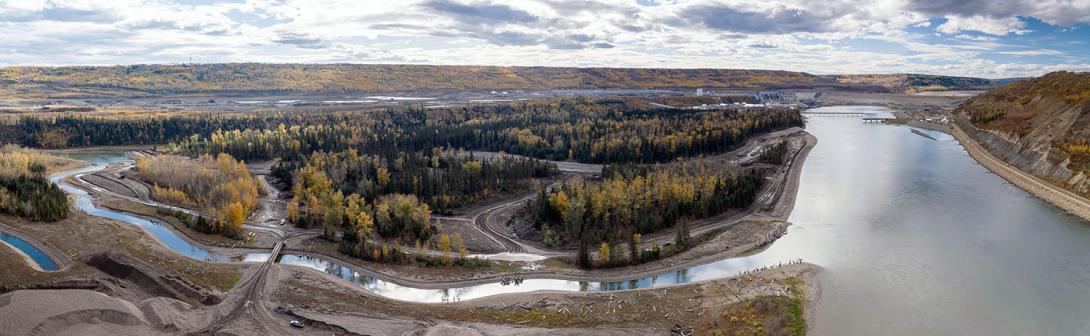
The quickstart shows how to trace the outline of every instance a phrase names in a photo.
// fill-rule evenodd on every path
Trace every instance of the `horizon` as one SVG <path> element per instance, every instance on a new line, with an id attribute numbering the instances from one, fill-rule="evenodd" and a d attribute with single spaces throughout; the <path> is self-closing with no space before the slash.
<path id="1" fill-rule="evenodd" d="M 999 77 L 982 77 L 949 75 L 940 73 L 919 73 L 897 72 L 871 73 L 833 73 L 827 74 L 802 71 L 760 68 L 711 68 L 689 67 L 630 67 L 608 66 L 557 66 L 535 65 L 497 65 L 475 64 L 428 64 L 406 63 L 358 63 L 338 62 L 322 63 L 318 62 L 302 63 L 262 62 L 211 62 L 207 63 L 189 62 L 179 63 L 140 63 L 118 64 L 88 65 L 20 65 L 0 66 L 0 69 L 7 68 L 48 68 L 113 67 L 136 66 L 176 66 L 199 65 L 248 64 L 273 65 L 347 65 L 370 66 L 375 65 L 408 66 L 462 67 L 501 67 L 524 68 L 560 68 L 583 69 L 638 69 L 661 70 L 713 70 L 766 71 L 778 71 L 808 74 L 816 76 L 872 76 L 914 75 L 969 78 L 979 78 L 991 80 L 1017 79 L 1038 77 L 1048 73 L 1044 73 L 1035 76 Z M 1090 72 L 1090 70 L 1085 71 L 1067 70 L 1055 70 L 1050 72 Z"/>
<path id="2" fill-rule="evenodd" d="M 245 1 L 92 1 L 11 1 L 0 4 L 0 32 L 9 37 L 0 43 L 6 54 L 0 66 L 100 66 L 146 64 L 268 63 L 273 64 L 378 64 L 606 68 L 713 69 L 753 69 L 801 72 L 818 75 L 849 74 L 922 74 L 996 79 L 1038 76 L 1052 71 L 1090 71 L 1090 2 L 1081 1 L 1041 4 L 1028 1 L 1008 1 L 995 4 L 988 1 L 838 1 L 830 4 L 799 1 L 564 1 L 557 0 L 501 1 L 431 0 L 392 3 L 371 1 L 311 4 L 290 0 L 279 2 Z"/>

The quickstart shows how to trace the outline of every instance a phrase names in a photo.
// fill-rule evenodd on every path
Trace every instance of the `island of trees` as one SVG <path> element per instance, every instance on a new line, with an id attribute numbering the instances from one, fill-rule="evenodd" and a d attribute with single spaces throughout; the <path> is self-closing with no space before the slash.
<path id="1" fill-rule="evenodd" d="M 206 154 L 195 159 L 171 155 L 147 156 L 137 158 L 136 169 L 142 180 L 152 183 L 151 196 L 159 201 L 181 207 L 199 209 L 203 214 L 194 218 L 192 223 L 197 230 L 208 233 L 216 233 L 235 238 L 242 237 L 242 226 L 251 212 L 256 209 L 259 195 L 259 187 L 255 179 L 243 163 L 224 153 L 220 153 L 214 158 Z"/>

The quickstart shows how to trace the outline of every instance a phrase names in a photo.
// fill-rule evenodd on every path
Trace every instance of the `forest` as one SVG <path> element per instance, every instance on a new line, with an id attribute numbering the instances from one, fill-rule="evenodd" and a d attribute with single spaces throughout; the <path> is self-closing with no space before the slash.
<path id="1" fill-rule="evenodd" d="M 713 216 L 733 208 L 743 208 L 752 203 L 764 180 L 763 170 L 755 169 L 741 171 L 702 162 L 688 162 L 668 165 L 612 166 L 604 172 L 604 180 L 598 183 L 581 180 L 563 183 L 551 189 L 540 188 L 536 198 L 528 203 L 528 221 L 542 232 L 546 246 L 564 246 L 575 244 L 579 251 L 579 263 L 585 266 L 589 264 L 587 253 L 592 244 L 602 244 L 607 252 L 610 246 L 626 242 L 640 235 L 673 227 L 677 232 L 677 245 L 684 245 L 689 236 L 687 225 L 689 221 Z"/>
<path id="2" fill-rule="evenodd" d="M 335 189 L 331 180 L 323 171 L 309 165 L 296 170 L 292 189 L 293 197 L 287 207 L 288 219 L 297 226 L 304 228 L 322 227 L 324 237 L 330 240 L 336 240 L 337 234 L 343 231 L 345 235 L 361 239 L 370 238 L 373 232 L 385 237 L 427 241 L 433 232 L 430 223 L 431 209 L 427 204 L 420 202 L 416 196 L 401 194 L 385 194 L 370 202 L 356 193 L 347 194 Z"/>
<path id="3" fill-rule="evenodd" d="M 212 217 L 206 221 L 204 218 L 198 218 L 194 228 L 202 232 L 221 234 L 229 237 L 238 238 L 242 236 L 242 226 L 250 213 L 256 209 L 259 192 L 258 183 L 243 163 L 224 153 L 221 153 L 214 158 L 206 155 L 193 159 L 173 155 L 146 156 L 137 159 L 136 170 L 143 180 L 152 184 L 152 197 L 162 202 L 186 208 L 195 208 Z"/>
<path id="4" fill-rule="evenodd" d="M 351 148 L 367 153 L 398 150 L 419 151 L 445 147 L 506 152 L 544 159 L 600 163 L 637 163 L 668 162 L 678 158 L 718 153 L 737 147 L 754 134 L 803 125 L 803 119 L 796 109 L 742 109 L 723 111 L 707 111 L 647 108 L 640 102 L 607 99 L 595 100 L 572 99 L 559 101 L 520 103 L 505 105 L 481 105 L 422 110 L 384 111 L 345 117 L 338 123 L 308 125 L 278 126 L 274 129 L 217 131 L 207 136 L 193 136 L 168 146 L 168 151 L 192 155 L 226 152 L 240 158 L 253 160 L 300 157 L 315 151 L 338 151 Z"/>
<path id="5" fill-rule="evenodd" d="M 464 149 L 501 151 L 544 159 L 602 163 L 637 163 L 668 162 L 677 158 L 717 153 L 732 149 L 754 134 L 801 125 L 804 121 L 796 109 L 739 109 L 723 111 L 707 111 L 654 108 L 636 99 L 569 99 L 557 101 L 536 101 L 497 105 L 476 105 L 423 109 L 407 106 L 361 111 L 323 113 L 289 112 L 172 115 L 131 117 L 117 116 L 66 116 L 51 118 L 25 117 L 14 128 L 15 139 L 27 146 L 54 148 L 76 146 L 99 146 L 129 144 L 165 144 L 163 151 L 191 156 L 226 153 L 243 160 L 263 160 L 277 158 L 299 159 L 317 151 L 335 152 L 351 149 L 372 154 L 388 151 L 421 151 L 449 147 Z"/>
<path id="6" fill-rule="evenodd" d="M 334 153 L 316 152 L 301 161 L 282 161 L 273 169 L 273 175 L 288 185 L 293 185 L 294 173 L 303 166 L 321 171 L 330 179 L 334 189 L 344 194 L 359 194 L 362 198 L 373 200 L 388 194 L 409 194 L 418 197 L 435 211 L 441 213 L 490 197 L 497 193 L 515 192 L 528 189 L 532 179 L 550 177 L 555 169 L 552 164 L 534 159 L 500 155 L 487 160 L 476 160 L 470 152 L 435 148 L 427 152 L 385 152 L 381 154 L 363 155 L 352 149 Z"/>
<path id="7" fill-rule="evenodd" d="M 69 210 L 67 197 L 61 189 L 48 180 L 47 167 L 58 166 L 63 159 L 41 153 L 37 151 L 19 148 L 11 145 L 5 145 L 0 150 L 0 213 L 10 214 L 36 221 L 54 222 L 66 218 Z"/>
<path id="8" fill-rule="evenodd" d="M 42 117 L 30 116 L 24 117 L 8 130 L 14 141 L 28 147 L 47 148 L 163 144 L 184 139 L 194 135 L 207 136 L 219 130 L 262 129 L 272 129 L 282 124 L 302 125 L 311 124 L 337 124 L 343 116 L 332 114 L 326 115 L 311 113 L 248 113 L 234 114 L 190 113 L 182 114 L 142 115 L 138 116 L 112 115 L 90 116 L 66 115 L 55 117 Z"/>

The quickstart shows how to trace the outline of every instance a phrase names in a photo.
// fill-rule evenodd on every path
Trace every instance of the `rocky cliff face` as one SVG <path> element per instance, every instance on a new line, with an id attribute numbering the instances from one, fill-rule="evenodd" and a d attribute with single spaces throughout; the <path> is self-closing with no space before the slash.
<path id="1" fill-rule="evenodd" d="M 955 111 L 954 122 L 969 135 L 996 156 L 1017 167 L 1082 195 L 1090 195 L 1090 180 L 1086 177 L 1090 168 L 1090 73 L 1057 72 L 1040 77 L 1012 83 L 990 91 L 968 100 Z"/>

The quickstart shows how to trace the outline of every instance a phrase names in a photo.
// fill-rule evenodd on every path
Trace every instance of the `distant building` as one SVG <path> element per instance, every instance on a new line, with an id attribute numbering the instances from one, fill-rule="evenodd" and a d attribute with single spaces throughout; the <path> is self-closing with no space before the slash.
<path id="1" fill-rule="evenodd" d="M 753 94 L 754 101 L 763 104 L 797 104 L 798 99 L 795 93 L 787 91 L 761 91 Z"/>
<path id="2" fill-rule="evenodd" d="M 701 88 L 697 88 L 696 91 L 695 95 L 698 96 L 703 96 L 704 94 L 704 90 Z"/>
<path id="3" fill-rule="evenodd" d="M 815 105 L 819 103 L 819 99 L 822 95 L 822 92 L 816 92 L 810 91 L 812 92 L 797 92 L 796 95 L 799 103 L 807 105 Z"/>

